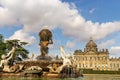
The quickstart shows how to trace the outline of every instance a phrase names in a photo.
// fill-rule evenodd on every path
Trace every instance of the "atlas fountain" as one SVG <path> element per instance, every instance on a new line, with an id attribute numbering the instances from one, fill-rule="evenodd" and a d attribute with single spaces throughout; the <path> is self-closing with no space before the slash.
<path id="1" fill-rule="evenodd" d="M 6 55 L 2 55 L 2 59 L 0 64 L 1 70 L 0 75 L 1 79 L 3 77 L 32 77 L 43 78 L 41 77 L 46 78 L 71 78 L 71 77 L 73 78 L 82 76 L 82 73 L 79 72 L 81 72 L 79 68 L 77 68 L 77 64 L 75 60 L 71 55 L 71 54 L 66 53 L 63 46 L 60 47 L 60 51 L 61 59 L 55 60 L 54 61 L 50 55 L 49 57 L 49 50 L 48 46 L 49 44 L 53 44 L 52 36 L 52 32 L 48 29 L 42 29 L 39 33 L 40 43 L 39 41 L 40 50 L 41 54 L 37 56 L 36 60 L 28 59 L 30 60 L 24 61 L 19 61 L 15 63 L 11 66 L 8 64 L 9 60 L 13 57 L 15 50 L 18 47 L 14 46 L 13 47 L 10 52 Z"/>

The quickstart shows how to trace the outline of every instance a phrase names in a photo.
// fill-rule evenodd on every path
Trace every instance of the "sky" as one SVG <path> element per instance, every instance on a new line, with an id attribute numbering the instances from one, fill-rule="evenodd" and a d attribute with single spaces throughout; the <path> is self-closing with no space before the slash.
<path id="1" fill-rule="evenodd" d="M 90 37 L 93 37 L 93 39 L 96 43 L 98 47 L 99 51 L 101 49 L 108 49 L 110 54 L 109 53 L 110 57 L 120 57 L 120 36 L 119 38 L 120 32 L 120 16 L 119 18 L 120 12 L 120 0 L 0 0 L 0 34 L 2 34 L 3 35 L 5 40 L 12 39 L 18 39 L 29 43 L 30 44 L 24 47 L 29 50 L 30 54 L 33 53 L 40 56 L 39 38 L 38 34 L 42 29 L 47 28 L 51 30 L 53 34 L 53 43 L 55 44 L 49 45 L 49 55 L 54 56 L 59 55 L 60 53 L 59 46 L 64 46 L 66 52 L 69 52 L 73 54 L 75 50 L 80 49 L 84 50 L 86 44 L 89 40 Z"/>

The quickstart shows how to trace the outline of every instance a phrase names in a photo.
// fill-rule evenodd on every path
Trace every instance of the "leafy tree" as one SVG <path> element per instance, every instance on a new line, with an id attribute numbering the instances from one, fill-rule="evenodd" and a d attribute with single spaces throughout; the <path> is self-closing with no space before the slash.
<path id="1" fill-rule="evenodd" d="M 5 45 L 3 37 L 0 33 L 0 58 L 1 60 L 1 55 L 4 54 L 6 54 L 6 43 Z"/>
<path id="2" fill-rule="evenodd" d="M 29 54 L 28 50 L 27 50 L 23 47 L 29 43 L 25 42 L 21 42 L 21 41 L 16 39 L 12 40 L 8 40 L 4 41 L 3 37 L 0 33 L 0 60 L 1 58 L 2 53 L 3 54 L 7 54 L 12 48 L 13 46 L 17 47 L 13 58 L 10 62 L 14 63 L 12 62 L 16 61 L 20 61 L 24 59 L 27 59 L 28 57 L 28 52 Z"/>
<path id="3" fill-rule="evenodd" d="M 23 46 L 27 45 L 29 43 L 24 42 L 20 42 L 20 40 L 15 39 L 13 40 L 7 40 L 6 42 L 6 46 L 9 52 L 11 50 L 13 46 L 17 47 L 13 58 L 13 61 L 17 60 L 18 61 L 19 61 L 23 59 L 27 59 L 28 57 L 28 52 L 29 54 L 28 50 L 26 50 Z"/>

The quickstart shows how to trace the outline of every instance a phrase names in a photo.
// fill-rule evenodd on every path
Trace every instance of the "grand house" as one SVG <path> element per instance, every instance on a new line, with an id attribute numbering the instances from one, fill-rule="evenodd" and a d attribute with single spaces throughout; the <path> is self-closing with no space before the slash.
<path id="1" fill-rule="evenodd" d="M 74 55 L 74 57 L 77 63 L 79 68 L 83 69 L 87 69 L 100 70 L 112 70 L 116 71 L 120 69 L 120 58 L 111 58 L 109 57 L 109 53 L 108 49 L 106 49 L 98 50 L 96 43 L 94 42 L 92 38 L 91 37 L 88 43 L 87 42 L 85 49 L 84 47 L 84 51 L 80 50 L 75 50 Z"/>

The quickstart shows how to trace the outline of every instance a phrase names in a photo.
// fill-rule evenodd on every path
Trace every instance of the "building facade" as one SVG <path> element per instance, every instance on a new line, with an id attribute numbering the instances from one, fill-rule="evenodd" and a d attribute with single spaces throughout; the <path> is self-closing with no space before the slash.
<path id="1" fill-rule="evenodd" d="M 84 51 L 80 50 L 75 50 L 74 54 L 74 58 L 76 62 L 78 67 L 82 69 L 86 69 L 101 70 L 109 70 L 113 71 L 111 70 L 116 70 L 116 71 L 120 69 L 120 58 L 109 58 L 109 53 L 108 49 L 106 49 L 98 50 L 96 43 L 94 42 L 92 38 L 91 37 L 88 43 L 87 42 L 85 49 L 84 47 Z"/>

